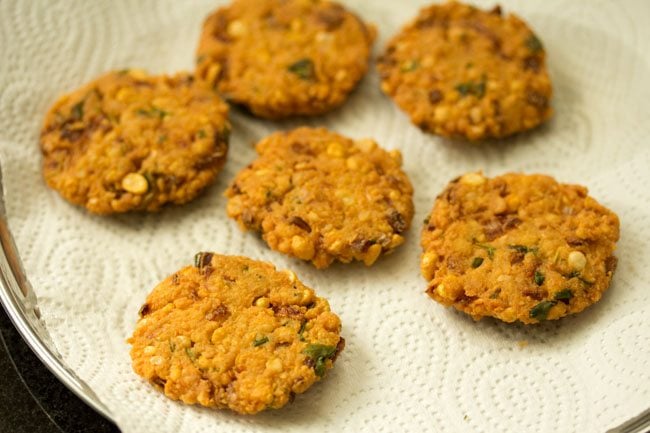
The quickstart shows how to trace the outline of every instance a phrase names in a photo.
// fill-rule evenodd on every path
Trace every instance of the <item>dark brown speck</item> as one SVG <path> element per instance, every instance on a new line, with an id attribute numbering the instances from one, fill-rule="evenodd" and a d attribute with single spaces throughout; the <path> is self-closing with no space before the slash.
<path id="1" fill-rule="evenodd" d="M 195 264 L 194 262 L 196 268 L 200 269 L 209 265 L 210 265 L 213 255 L 212 253 L 208 252 L 200 252 L 195 255 Z"/>
<path id="2" fill-rule="evenodd" d="M 289 223 L 294 225 L 307 232 L 307 233 L 311 233 L 312 229 L 311 227 L 305 220 L 298 216 L 294 216 L 289 219 Z"/>
<path id="3" fill-rule="evenodd" d="M 301 307 L 296 305 L 277 305 L 279 306 L 273 305 L 272 309 L 277 316 L 282 316 L 294 318 L 302 318 L 304 314 Z"/>
<path id="4" fill-rule="evenodd" d="M 342 7 L 335 4 L 331 4 L 328 8 L 320 10 L 316 13 L 316 20 L 325 27 L 327 31 L 331 31 L 335 30 L 341 26 L 344 21 L 345 17 L 345 13 Z"/>
<path id="5" fill-rule="evenodd" d="M 617 266 L 618 259 L 614 256 L 609 256 L 605 261 L 605 268 L 607 273 L 609 274 L 614 272 Z"/>
<path id="6" fill-rule="evenodd" d="M 407 226 L 403 216 L 396 210 L 392 210 L 387 216 L 388 223 L 391 227 L 395 233 L 400 234 L 406 230 Z"/>
<path id="7" fill-rule="evenodd" d="M 140 317 L 144 317 L 149 314 L 151 313 L 150 305 L 146 303 L 142 305 L 138 313 Z"/>
<path id="8" fill-rule="evenodd" d="M 441 91 L 436 89 L 430 91 L 428 96 L 430 104 L 436 104 L 443 100 L 443 95 Z"/>
<path id="9" fill-rule="evenodd" d="M 209 321 L 219 321 L 227 318 L 230 314 L 229 310 L 228 309 L 225 305 L 220 305 L 205 315 L 205 319 Z"/>
<path id="10" fill-rule="evenodd" d="M 376 242 L 358 237 L 352 241 L 351 245 L 354 250 L 361 252 L 366 252 L 369 248 L 369 247 L 375 243 Z"/>
<path id="11" fill-rule="evenodd" d="M 548 98 L 540 93 L 536 91 L 532 90 L 528 90 L 526 94 L 526 99 L 529 104 L 534 106 L 539 109 L 543 109 L 547 108 L 548 104 Z"/>
<path id="12" fill-rule="evenodd" d="M 533 70 L 531 71 L 538 73 L 541 68 L 541 61 L 539 57 L 535 56 L 529 56 L 525 58 L 523 62 L 523 66 L 525 70 Z"/>

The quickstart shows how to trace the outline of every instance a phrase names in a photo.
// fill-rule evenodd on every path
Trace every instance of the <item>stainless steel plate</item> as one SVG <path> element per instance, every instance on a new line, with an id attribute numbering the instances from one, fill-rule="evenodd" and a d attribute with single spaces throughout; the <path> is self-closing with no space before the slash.
<path id="1" fill-rule="evenodd" d="M 23 338 L 39 358 L 54 375 L 81 399 L 106 418 L 113 420 L 111 412 L 101 401 L 91 388 L 74 373 L 64 362 L 52 343 L 48 331 L 41 321 L 37 303 L 37 299 L 26 275 L 12 235 L 9 228 L 5 209 L 4 190 L 2 179 L 2 170 L 0 166 L 0 245 L 2 250 L 0 254 L 0 302 Z"/>

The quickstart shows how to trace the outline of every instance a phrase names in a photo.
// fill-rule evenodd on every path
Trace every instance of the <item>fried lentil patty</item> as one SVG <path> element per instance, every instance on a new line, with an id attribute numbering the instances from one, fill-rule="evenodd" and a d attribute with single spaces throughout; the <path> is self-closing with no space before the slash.
<path id="1" fill-rule="evenodd" d="M 220 8 L 206 19 L 197 51 L 197 76 L 215 86 L 229 101 L 246 106 L 254 115 L 274 119 L 299 115 L 318 115 L 341 105 L 366 72 L 372 44 L 375 36 L 374 27 L 365 23 L 338 3 L 327 1 L 281 0 L 236 0 L 228 6 Z"/>
<path id="2" fill-rule="evenodd" d="M 419 15 L 390 40 L 378 63 L 382 90 L 393 99 L 398 106 L 409 115 L 413 123 L 426 131 L 446 137 L 458 137 L 474 140 L 504 137 L 533 128 L 545 121 L 553 114 L 550 105 L 552 88 L 545 61 L 546 55 L 541 41 L 522 19 L 513 14 L 503 16 L 500 7 L 487 11 L 452 1 L 423 8 Z"/>
<path id="3" fill-rule="evenodd" d="M 195 258 L 195 264 L 184 268 L 170 276 L 153 289 L 140 311 L 140 319 L 130 340 L 133 370 L 173 400 L 248 414 L 282 407 L 323 377 L 333 366 L 335 359 L 344 346 L 344 340 L 340 336 L 341 324 L 339 318 L 331 312 L 328 302 L 298 280 L 292 271 L 277 271 L 271 264 L 242 257 L 220 255 L 212 253 L 198 253 Z"/>
<path id="4" fill-rule="evenodd" d="M 527 324 L 556 319 L 579 312 L 598 301 L 610 284 L 617 260 L 613 255 L 619 235 L 619 221 L 617 216 L 588 195 L 585 187 L 559 183 L 549 176 L 511 173 L 489 179 L 478 173 L 468 173 L 449 184 L 438 197 L 422 232 L 421 270 L 428 283 L 427 293 L 436 301 L 464 312 L 476 319 L 489 316 L 508 322 L 519 321 Z"/>
<path id="5" fill-rule="evenodd" d="M 355 141 L 322 128 L 299 128 L 291 131 L 275 133 L 259 142 L 256 149 L 259 156 L 253 163 L 238 174 L 226 192 L 228 215 L 236 220 L 243 229 L 261 232 L 265 241 L 273 249 L 313 263 L 318 268 L 325 268 L 336 260 L 347 263 L 357 259 L 371 266 L 381 254 L 389 253 L 404 242 L 404 236 L 410 225 L 414 213 L 412 199 L 413 189 L 408 178 L 401 168 L 401 154 L 397 151 L 385 151 L 372 140 L 366 139 Z"/>
<path id="6" fill-rule="evenodd" d="M 98 214 L 120 213 L 134 210 L 157 211 L 167 204 L 180 204 L 190 201 L 215 179 L 226 159 L 230 126 L 228 119 L 228 107 L 212 90 L 194 82 L 193 76 L 181 73 L 174 76 L 151 76 L 138 69 L 108 73 L 57 100 L 46 115 L 40 139 L 43 156 L 43 174 L 48 185 L 59 192 L 65 199 Z"/>

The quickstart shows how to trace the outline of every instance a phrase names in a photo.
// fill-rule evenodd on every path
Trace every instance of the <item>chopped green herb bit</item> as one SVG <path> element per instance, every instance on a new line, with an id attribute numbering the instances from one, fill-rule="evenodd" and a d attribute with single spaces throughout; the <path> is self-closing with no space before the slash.
<path id="1" fill-rule="evenodd" d="M 85 101 L 83 100 L 73 106 L 71 110 L 72 117 L 76 120 L 80 120 L 83 118 L 84 112 L 84 105 Z"/>
<path id="2" fill-rule="evenodd" d="M 524 245 L 514 244 L 516 245 L 509 245 L 508 248 L 515 250 L 520 253 L 524 253 L 525 254 L 530 252 L 535 253 L 538 251 L 538 247 L 528 247 Z"/>
<path id="3" fill-rule="evenodd" d="M 529 317 L 541 321 L 546 320 L 547 317 L 550 310 L 555 304 L 555 302 L 546 300 L 539 303 L 532 308 L 529 313 Z"/>
<path id="4" fill-rule="evenodd" d="M 525 44 L 531 52 L 536 53 L 543 50 L 543 46 L 541 42 L 536 36 L 535 34 L 532 34 L 526 39 Z"/>
<path id="5" fill-rule="evenodd" d="M 401 72 L 411 72 L 415 70 L 419 67 L 419 62 L 416 60 L 410 60 L 403 63 L 400 68 Z"/>
<path id="6" fill-rule="evenodd" d="M 430 217 L 426 217 L 423 221 L 424 226 L 425 225 L 428 225 L 430 220 Z"/>
<path id="7" fill-rule="evenodd" d="M 321 357 L 325 358 L 329 358 L 334 355 L 337 347 L 320 344 L 309 344 L 302 352 L 313 359 L 319 358 Z"/>
<path id="8" fill-rule="evenodd" d="M 543 273 L 542 273 L 538 270 L 536 270 L 534 276 L 534 280 L 537 285 L 540 286 L 544 283 L 545 279 L 545 277 Z"/>
<path id="9" fill-rule="evenodd" d="M 196 360 L 196 355 L 192 349 L 190 348 L 185 348 L 185 351 L 187 355 L 192 361 Z"/>
<path id="10" fill-rule="evenodd" d="M 466 96 L 473 95 L 480 99 L 485 95 L 486 85 L 486 78 L 487 77 L 483 76 L 480 82 L 476 82 L 470 81 L 456 85 L 455 88 L 460 94 L 462 96 Z"/>
<path id="11" fill-rule="evenodd" d="M 169 339 L 169 344 L 170 352 L 174 352 L 176 349 L 176 345 L 174 341 L 170 340 Z"/>
<path id="12" fill-rule="evenodd" d="M 314 64 L 312 60 L 308 58 L 304 58 L 295 62 L 288 67 L 288 71 L 296 75 L 300 78 L 304 80 L 312 80 L 315 76 L 315 69 Z"/>
<path id="13" fill-rule="evenodd" d="M 565 276 L 568 279 L 577 278 L 584 284 L 590 286 L 594 284 L 594 282 L 592 281 L 587 280 L 583 277 L 581 275 L 579 271 L 573 271 L 571 272 Z"/>
<path id="14" fill-rule="evenodd" d="M 196 63 L 198 64 L 203 62 L 206 58 L 206 56 L 204 55 L 200 55 L 196 57 Z"/>
<path id="15" fill-rule="evenodd" d="M 494 256 L 496 248 L 487 244 L 483 244 L 479 242 L 475 239 L 473 239 L 473 244 L 482 249 L 486 250 L 489 258 L 493 260 Z"/>
<path id="16" fill-rule="evenodd" d="M 268 342 L 269 340 L 267 336 L 262 336 L 264 337 L 258 338 L 256 337 L 253 342 L 253 346 L 256 347 L 257 347 L 264 344 Z"/>
<path id="17" fill-rule="evenodd" d="M 166 116 L 170 115 L 170 113 L 163 110 L 159 108 L 152 106 L 153 107 L 147 110 L 143 109 L 138 109 L 137 112 L 140 115 L 147 117 L 163 119 Z"/>
<path id="18" fill-rule="evenodd" d="M 497 299 L 499 296 L 501 292 L 501 290 L 502 289 L 498 288 L 490 295 L 490 299 Z"/>
<path id="19" fill-rule="evenodd" d="M 555 300 L 560 301 L 568 301 L 573 298 L 574 294 L 573 296 L 572 290 L 571 290 L 567 288 L 555 293 L 554 298 Z"/>
<path id="20" fill-rule="evenodd" d="M 472 260 L 471 266 L 475 269 L 479 267 L 483 263 L 484 259 L 481 257 L 476 257 Z"/>
<path id="21" fill-rule="evenodd" d="M 304 334 L 303 336 L 306 326 L 307 322 L 305 321 L 306 322 L 302 322 L 298 332 L 298 334 L 300 341 L 305 341 Z"/>
<path id="22" fill-rule="evenodd" d="M 315 373 L 320 377 L 324 376 L 325 370 L 325 358 L 318 358 L 314 367 Z"/>
<path id="23" fill-rule="evenodd" d="M 207 136 L 206 132 L 202 129 L 201 129 L 197 132 L 197 136 L 200 138 L 205 138 Z"/>
<path id="24" fill-rule="evenodd" d="M 302 352 L 315 362 L 314 369 L 317 376 L 322 377 L 325 372 L 325 361 L 331 358 L 335 355 L 336 351 L 336 347 L 319 344 L 309 344 Z"/>
<path id="25" fill-rule="evenodd" d="M 151 173 L 147 172 L 142 173 L 142 174 L 147 182 L 149 190 L 155 188 L 156 184 L 154 177 Z M 165 138 L 166 140 L 166 135 Z"/>
<path id="26" fill-rule="evenodd" d="M 218 133 L 219 140 L 222 142 L 228 142 L 231 133 L 231 129 L 227 126 L 220 131 Z"/>
<path id="27" fill-rule="evenodd" d="M 594 282 L 592 281 L 587 280 L 581 276 L 577 278 L 584 284 L 590 286 L 594 284 Z"/>
<path id="28" fill-rule="evenodd" d="M 158 144 L 160 144 L 164 143 L 167 139 L 167 135 L 163 135 L 165 134 L 161 135 L 158 139 Z"/>

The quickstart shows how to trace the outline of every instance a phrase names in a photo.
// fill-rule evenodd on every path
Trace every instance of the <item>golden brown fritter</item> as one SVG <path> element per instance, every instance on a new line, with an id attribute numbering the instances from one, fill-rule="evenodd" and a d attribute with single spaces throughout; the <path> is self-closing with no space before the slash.
<path id="1" fill-rule="evenodd" d="M 230 126 L 228 120 L 228 107 L 212 90 L 196 83 L 191 75 L 183 74 L 172 76 L 149 76 L 138 69 L 107 73 L 77 90 L 60 98 L 47 113 L 41 134 L 41 148 L 44 156 L 43 171 L 47 184 L 72 203 L 86 207 L 91 212 L 101 214 L 119 213 L 134 210 L 156 211 L 168 203 L 180 204 L 192 200 L 208 185 L 212 183 L 226 159 Z"/>
<path id="2" fill-rule="evenodd" d="M 381 88 L 410 116 L 413 123 L 426 131 L 448 137 L 461 137 L 473 140 L 504 137 L 533 128 L 548 119 L 553 114 L 549 103 L 552 93 L 551 83 L 546 69 L 544 49 L 540 41 L 523 20 L 512 14 L 503 17 L 499 6 L 490 11 L 484 11 L 468 5 L 452 1 L 422 9 L 417 17 L 403 28 L 389 43 L 377 66 L 382 80 Z"/>
<path id="3" fill-rule="evenodd" d="M 140 311 L 140 317 L 133 335 L 129 340 L 134 371 L 154 385 L 172 399 L 213 408 L 227 408 L 240 413 L 251 414 L 270 408 L 280 408 L 322 378 L 345 345 L 340 335 L 341 321 L 330 309 L 327 300 L 315 296 L 314 291 L 301 283 L 293 272 L 276 270 L 271 264 L 242 257 L 226 256 L 210 253 L 199 253 L 195 258 L 195 265 L 186 267 L 167 278 L 150 293 Z"/>
<path id="4" fill-rule="evenodd" d="M 288 132 L 274 133 L 257 144 L 258 159 L 239 173 L 225 194 L 229 199 L 227 207 L 228 215 L 238 221 L 242 228 L 261 232 L 270 248 L 301 259 L 310 261 L 318 268 L 325 268 L 335 260 L 346 263 L 358 259 L 371 266 L 382 253 L 388 253 L 404 242 L 404 233 L 408 230 L 413 216 L 412 187 L 406 175 L 401 169 L 401 154 L 397 151 L 386 152 L 370 139 L 354 141 L 325 129 L 299 128 Z"/>
<path id="5" fill-rule="evenodd" d="M 619 235 L 619 221 L 616 215 L 587 195 L 587 189 L 581 186 L 560 184 L 550 177 L 542 175 L 508 174 L 489 179 L 478 173 L 468 173 L 450 183 L 438 197 L 422 232 L 422 247 L 421 270 L 428 283 L 428 295 L 442 304 L 455 307 L 477 319 L 488 315 L 509 322 L 535 323 L 545 320 L 552 320 L 581 311 L 598 300 L 609 286 L 617 261 L 613 254 Z"/>
<path id="6" fill-rule="evenodd" d="M 341 105 L 366 72 L 375 30 L 336 2 L 312 0 L 236 0 L 230 5 L 219 9 L 206 19 L 197 51 L 197 77 L 217 86 L 218 90 L 230 101 L 247 106 L 257 117 L 278 118 L 300 115 L 318 115 Z"/>

